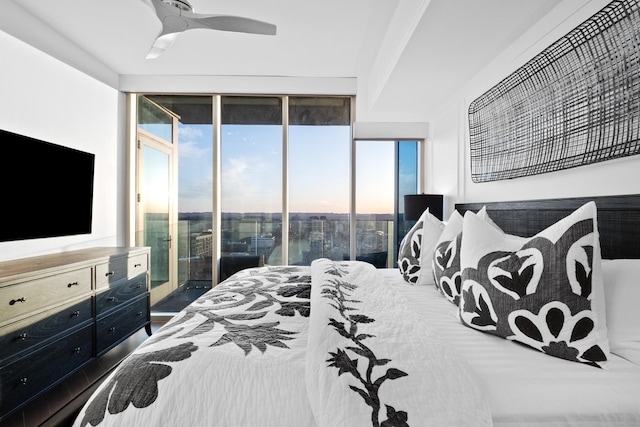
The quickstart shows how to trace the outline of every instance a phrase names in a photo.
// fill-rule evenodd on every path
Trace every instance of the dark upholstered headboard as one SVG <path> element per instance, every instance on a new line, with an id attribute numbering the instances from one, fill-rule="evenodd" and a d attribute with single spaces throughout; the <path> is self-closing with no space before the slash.
<path id="1" fill-rule="evenodd" d="M 623 195 L 619 196 L 606 196 L 502 202 L 476 203 L 464 203 L 456 204 L 455 208 L 462 214 L 468 210 L 476 212 L 485 206 L 491 219 L 507 233 L 526 237 L 530 237 L 568 215 L 581 206 L 591 200 L 595 201 L 598 209 L 598 227 L 600 234 L 601 251 L 603 259 L 631 258 L 636 259 L 640 258 L 640 195 Z"/>

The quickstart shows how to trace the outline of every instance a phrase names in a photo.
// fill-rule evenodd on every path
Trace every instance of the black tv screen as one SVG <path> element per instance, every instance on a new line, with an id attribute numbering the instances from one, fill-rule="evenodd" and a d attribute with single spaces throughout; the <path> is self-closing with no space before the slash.
<path id="1" fill-rule="evenodd" d="M 0 129 L 0 139 L 2 146 L 0 165 L 0 178 L 3 221 L 0 225 L 0 241 L 4 242 L 9 241 L 86 234 L 91 233 L 92 224 L 94 172 L 95 155 L 81 151 L 5 131 Z"/>

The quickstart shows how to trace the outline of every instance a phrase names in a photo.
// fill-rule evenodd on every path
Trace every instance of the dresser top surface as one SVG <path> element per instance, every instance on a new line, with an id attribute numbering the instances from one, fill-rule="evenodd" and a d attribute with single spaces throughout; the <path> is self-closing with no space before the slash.
<path id="1" fill-rule="evenodd" d="M 0 262 L 0 280 L 4 280 L 27 274 L 32 274 L 36 272 L 42 272 L 47 270 L 72 267 L 84 264 L 91 264 L 105 262 L 112 258 L 116 258 L 129 255 L 141 254 L 149 251 L 148 247 L 96 247 L 92 248 L 43 255 Z"/>

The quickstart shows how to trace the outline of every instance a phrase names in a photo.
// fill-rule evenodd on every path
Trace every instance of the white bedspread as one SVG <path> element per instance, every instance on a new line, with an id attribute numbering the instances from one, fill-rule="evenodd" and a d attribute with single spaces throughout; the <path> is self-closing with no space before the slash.
<path id="1" fill-rule="evenodd" d="M 322 259 L 310 267 L 267 267 L 244 270 L 208 292 L 172 319 L 122 363 L 96 391 L 76 419 L 75 426 L 188 426 L 257 427 L 371 426 L 378 427 L 491 425 L 487 401 L 469 366 L 412 314 L 404 310 L 401 298 L 394 288 L 386 285 L 374 267 L 360 262 L 335 263 Z"/>
<path id="2" fill-rule="evenodd" d="M 75 426 L 214 426 L 237 427 L 255 426 L 276 427 L 313 426 L 314 422 L 306 395 L 306 386 L 304 382 L 306 341 L 308 325 L 310 278 L 308 268 L 272 268 L 245 270 L 226 283 L 212 289 L 180 313 L 135 351 L 99 388 L 77 418 Z"/>
<path id="3" fill-rule="evenodd" d="M 75 426 L 119 426 L 330 427 L 473 426 L 551 427 L 640 426 L 640 367 L 615 355 L 605 370 L 549 356 L 507 340 L 467 328 L 457 319 L 456 308 L 431 286 L 408 286 L 397 269 L 379 270 L 359 262 L 336 263 L 322 259 L 309 267 L 267 267 L 245 270 L 210 291 L 180 313 L 142 345 L 99 387 L 77 418 Z"/>
<path id="4" fill-rule="evenodd" d="M 456 316 L 456 307 L 445 299 L 431 286 L 411 286 L 404 282 L 397 269 L 381 270 L 387 284 L 398 289 L 406 301 L 406 307 L 420 318 L 419 322 L 430 325 L 466 359 L 479 379 L 481 387 L 486 390 L 494 425 L 499 426 L 530 427 L 551 427 L 640 426 L 640 367 L 613 354 L 607 369 L 599 369 L 549 356 L 509 341 L 464 327 Z"/>
<path id="5" fill-rule="evenodd" d="M 310 402 L 316 421 L 319 426 L 448 426 L 491 426 L 491 418 L 485 397 L 467 363 L 434 334 L 431 327 L 420 322 L 418 318 L 406 310 L 400 295 L 384 283 L 383 278 L 372 265 L 364 263 L 337 263 L 327 260 L 317 260 L 312 265 L 311 319 L 308 342 L 306 378 Z M 332 362 L 327 370 L 327 359 Z"/>

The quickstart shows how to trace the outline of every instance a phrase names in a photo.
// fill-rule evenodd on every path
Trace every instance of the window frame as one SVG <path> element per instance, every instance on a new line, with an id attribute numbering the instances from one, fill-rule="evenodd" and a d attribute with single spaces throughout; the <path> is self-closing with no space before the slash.
<path id="1" fill-rule="evenodd" d="M 349 187 L 349 251 L 350 259 L 356 260 L 356 142 L 360 140 L 403 141 L 416 141 L 418 145 L 417 155 L 418 171 L 418 192 L 422 192 L 424 187 L 424 160 L 425 140 L 421 138 L 354 138 L 353 133 L 355 118 L 355 96 L 343 95 L 288 95 L 266 94 L 208 94 L 198 93 L 193 96 L 212 96 L 213 146 L 213 177 L 212 192 L 213 196 L 212 217 L 212 226 L 216 233 L 212 247 L 212 286 L 219 282 L 219 261 L 221 254 L 221 235 L 219 231 L 222 225 L 221 213 L 221 152 L 222 98 L 226 96 L 271 97 L 279 97 L 282 101 L 282 212 L 282 242 L 289 242 L 289 202 L 288 198 L 289 176 L 288 155 L 289 99 L 299 97 L 315 97 L 348 98 L 350 103 L 350 125 L 351 129 Z M 127 155 L 128 159 L 126 188 L 127 192 L 127 209 L 125 225 L 125 241 L 127 245 L 133 245 L 135 241 L 136 226 L 135 221 L 136 189 L 136 163 L 137 97 L 149 94 L 145 93 L 127 93 L 127 100 Z M 289 261 L 288 244 L 282 247 L 282 264 L 287 265 Z M 163 95 L 184 96 L 188 94 L 168 93 Z M 397 214 L 397 200 L 395 209 Z"/>

